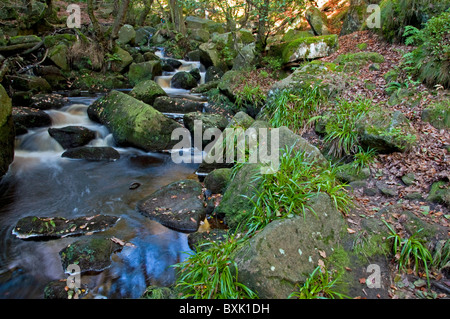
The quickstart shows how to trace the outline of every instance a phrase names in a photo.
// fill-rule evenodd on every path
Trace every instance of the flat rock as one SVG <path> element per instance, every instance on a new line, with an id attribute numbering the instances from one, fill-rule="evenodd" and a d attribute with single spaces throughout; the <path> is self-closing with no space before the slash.
<path id="1" fill-rule="evenodd" d="M 122 249 L 122 246 L 107 238 L 91 238 L 82 239 L 71 244 L 66 247 L 59 252 L 63 268 L 66 272 L 67 267 L 72 264 L 79 265 L 81 274 L 86 273 L 98 273 L 110 267 L 111 263 L 111 255 L 116 252 Z"/>
<path id="2" fill-rule="evenodd" d="M 167 227 L 182 232 L 189 233 L 197 231 L 201 221 L 206 217 L 205 209 L 203 201 L 201 200 L 202 190 L 202 186 L 199 182 L 192 180 L 183 180 L 174 182 L 161 188 L 149 196 L 138 202 L 136 207 L 138 211 L 147 217 L 158 222 Z"/>
<path id="3" fill-rule="evenodd" d="M 120 158 L 120 153 L 111 147 L 89 147 L 86 146 L 82 147 L 78 147 L 69 149 L 60 156 L 75 159 L 81 159 L 95 161 L 102 161 L 104 160 L 108 161 L 112 161 L 116 160 Z"/>
<path id="4" fill-rule="evenodd" d="M 79 147 L 83 146 L 87 144 L 96 137 L 96 133 L 93 131 L 86 128 L 82 126 L 69 126 L 61 128 L 49 128 L 48 131 L 49 135 L 53 137 L 64 149 Z"/>
<path id="5" fill-rule="evenodd" d="M 68 219 L 61 217 L 46 217 L 28 216 L 20 219 L 13 230 L 13 234 L 22 239 L 37 238 L 61 238 L 69 236 L 81 235 L 89 233 L 101 232 L 114 225 L 120 219 L 119 217 L 103 215 L 96 215 L 94 216 L 88 216 L 72 219 Z"/>

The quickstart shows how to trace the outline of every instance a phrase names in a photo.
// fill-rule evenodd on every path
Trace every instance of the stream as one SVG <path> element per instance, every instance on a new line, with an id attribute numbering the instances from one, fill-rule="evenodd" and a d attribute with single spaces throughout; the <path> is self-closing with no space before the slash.
<path id="1" fill-rule="evenodd" d="M 149 195 L 161 187 L 175 181 L 188 178 L 196 178 L 195 171 L 199 164 L 173 164 L 169 153 L 158 153 L 146 152 L 133 148 L 118 147 L 109 131 L 103 126 L 90 120 L 87 115 L 87 107 L 102 95 L 86 94 L 80 97 L 68 97 L 69 102 L 62 109 L 45 111 L 52 117 L 52 127 L 62 127 L 70 125 L 80 125 L 96 132 L 96 139 L 90 142 L 87 146 L 112 146 L 121 154 L 120 159 L 112 162 L 95 162 L 62 158 L 63 149 L 48 133 L 48 127 L 29 129 L 28 133 L 16 137 L 15 158 L 9 170 L 0 183 L 0 299 L 17 298 L 37 299 L 43 298 L 45 286 L 51 281 L 67 278 L 58 252 L 81 237 L 72 237 L 50 240 L 25 240 L 17 238 L 12 231 L 18 220 L 26 216 L 74 218 L 99 214 L 121 216 L 115 227 L 90 236 L 116 237 L 133 244 L 112 255 L 112 266 L 99 274 L 82 275 L 81 280 L 89 289 L 89 298 L 139 298 L 149 285 L 168 286 L 174 282 L 174 269 L 170 266 L 185 259 L 190 249 L 187 243 L 187 235 L 167 228 L 141 215 L 135 208 L 136 202 Z M 170 79 L 174 73 L 165 73 L 154 80 L 171 96 L 190 97 L 189 91 L 171 88 Z M 200 68 L 203 82 L 205 72 L 199 62 L 179 61 L 183 64 L 177 71 Z M 182 114 L 165 114 L 179 121 Z M 139 183 L 140 187 L 133 190 L 132 183 Z M 198 100 L 200 96 L 191 96 Z"/>

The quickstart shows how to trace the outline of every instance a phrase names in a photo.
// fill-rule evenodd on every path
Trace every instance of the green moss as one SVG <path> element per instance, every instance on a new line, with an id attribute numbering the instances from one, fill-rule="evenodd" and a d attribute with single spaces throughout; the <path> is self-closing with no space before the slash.
<path id="1" fill-rule="evenodd" d="M 322 42 L 326 44 L 330 48 L 336 48 L 338 45 L 338 36 L 333 34 L 334 35 L 327 35 L 308 37 L 299 38 L 287 43 L 282 45 L 280 49 L 282 58 L 284 62 L 288 62 L 293 53 L 302 45 L 309 45 Z M 308 54 L 304 55 L 307 56 Z"/>
<path id="2" fill-rule="evenodd" d="M 432 104 L 422 112 L 422 120 L 428 122 L 435 127 L 439 129 L 450 129 L 450 99 L 446 99 Z"/>
<path id="3" fill-rule="evenodd" d="M 385 61 L 384 57 L 380 54 L 376 52 L 359 52 L 355 53 L 351 53 L 339 55 L 333 62 L 343 66 L 344 70 L 351 71 L 356 71 L 358 70 L 370 62 L 377 63 L 382 63 Z"/>

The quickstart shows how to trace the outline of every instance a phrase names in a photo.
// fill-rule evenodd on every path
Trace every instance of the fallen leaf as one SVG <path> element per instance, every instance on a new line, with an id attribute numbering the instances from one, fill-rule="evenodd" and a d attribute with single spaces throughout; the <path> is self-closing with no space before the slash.
<path id="1" fill-rule="evenodd" d="M 360 284 L 365 284 L 366 282 L 366 278 L 360 278 L 359 281 Z"/>
<path id="2" fill-rule="evenodd" d="M 321 250 L 319 250 L 319 254 L 322 258 L 326 258 L 326 252 Z"/>
<path id="3" fill-rule="evenodd" d="M 348 233 L 352 234 L 356 233 L 356 231 L 350 228 L 347 228 Z"/>

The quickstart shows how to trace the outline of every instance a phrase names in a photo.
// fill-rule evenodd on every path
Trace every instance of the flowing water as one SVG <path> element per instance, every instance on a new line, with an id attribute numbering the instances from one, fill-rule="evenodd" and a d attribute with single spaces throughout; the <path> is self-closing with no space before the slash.
<path id="1" fill-rule="evenodd" d="M 98 137 L 87 145 L 96 146 L 112 146 L 121 153 L 120 159 L 113 162 L 95 162 L 62 158 L 63 149 L 48 133 L 48 127 L 32 129 L 26 134 L 16 138 L 15 158 L 7 174 L 0 183 L 0 298 L 42 298 L 45 285 L 51 281 L 66 278 L 59 255 L 59 251 L 80 238 L 74 237 L 43 241 L 22 240 L 15 237 L 12 231 L 18 220 L 26 216 L 75 218 L 81 216 L 101 214 L 120 216 L 118 223 L 108 230 L 91 236 L 117 237 L 134 245 L 125 247 L 119 252 L 112 255 L 112 266 L 98 275 L 82 275 L 82 283 L 88 286 L 91 298 L 138 298 L 149 285 L 167 286 L 174 282 L 174 270 L 170 266 L 185 259 L 189 250 L 186 234 L 174 231 L 144 217 L 135 210 L 136 202 L 161 187 L 177 180 L 195 177 L 194 172 L 199 164 L 174 164 L 169 153 L 148 153 L 137 149 L 117 147 L 111 134 L 105 127 L 91 121 L 87 116 L 87 107 L 100 96 L 69 97 L 69 103 L 61 109 L 45 111 L 52 117 L 52 127 L 62 127 L 70 125 L 80 125 L 95 131 Z M 187 96 L 189 91 L 170 88 L 171 72 L 155 79 L 170 96 Z M 177 71 L 200 67 L 200 63 L 182 61 L 183 65 Z M 180 114 L 166 114 L 176 119 L 182 118 Z M 139 183 L 140 187 L 133 189 L 129 187 L 134 183 Z"/>

